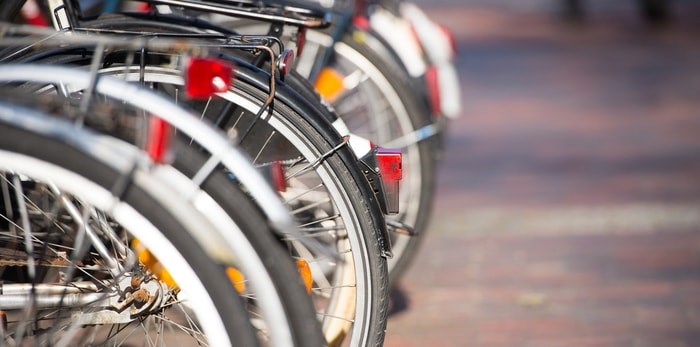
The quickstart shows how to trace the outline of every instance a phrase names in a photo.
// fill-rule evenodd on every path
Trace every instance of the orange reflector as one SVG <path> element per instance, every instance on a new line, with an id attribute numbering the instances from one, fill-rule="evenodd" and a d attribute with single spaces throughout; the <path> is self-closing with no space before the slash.
<path id="1" fill-rule="evenodd" d="M 304 285 L 305 285 L 306 289 L 309 294 L 311 293 L 313 280 L 311 270 L 308 262 L 303 259 L 296 259 L 296 263 L 300 276 Z"/>
<path id="2" fill-rule="evenodd" d="M 318 91 L 327 101 L 332 102 L 344 89 L 343 80 L 344 82 L 344 77 L 338 72 L 328 67 L 322 69 L 316 81 L 315 86 Z"/>
<path id="3" fill-rule="evenodd" d="M 227 275 L 234 286 L 234 287 L 239 294 L 242 294 L 246 288 L 244 275 L 238 270 L 232 267 L 227 267 L 226 272 Z"/>
<path id="4" fill-rule="evenodd" d="M 131 247 L 136 254 L 140 262 L 154 275 L 161 281 L 165 283 L 168 287 L 173 288 L 178 288 L 177 284 L 169 273 L 159 262 L 151 253 L 148 249 L 141 244 L 137 239 L 133 239 L 131 243 Z"/>

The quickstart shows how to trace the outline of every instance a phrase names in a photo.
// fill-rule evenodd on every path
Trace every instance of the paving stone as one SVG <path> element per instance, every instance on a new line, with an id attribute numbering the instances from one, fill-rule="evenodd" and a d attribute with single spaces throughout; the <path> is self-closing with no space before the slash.
<path id="1" fill-rule="evenodd" d="M 418 0 L 430 15 L 455 30 L 461 54 L 457 64 L 463 86 L 464 116 L 451 124 L 438 184 L 434 219 L 420 252 L 393 295 L 394 312 L 389 321 L 386 346 L 700 346 L 700 43 L 700 6 L 690 1 L 677 1 L 676 21 L 662 30 L 651 30 L 619 2 L 595 2 L 588 22 L 573 27 L 561 22 L 544 1 Z"/>

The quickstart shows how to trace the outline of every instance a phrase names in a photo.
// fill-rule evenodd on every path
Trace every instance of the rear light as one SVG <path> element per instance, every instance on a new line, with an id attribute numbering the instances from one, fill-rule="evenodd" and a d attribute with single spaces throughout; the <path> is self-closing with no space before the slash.
<path id="1" fill-rule="evenodd" d="M 283 80 L 286 75 L 293 69 L 294 63 L 294 57 L 295 55 L 293 51 L 288 48 L 281 53 L 277 63 L 278 68 L 281 80 Z"/>
<path id="2" fill-rule="evenodd" d="M 382 178 L 388 180 L 392 180 L 397 181 L 402 179 L 402 155 L 401 150 L 387 148 L 377 147 L 376 153 L 378 164 Z"/>
<path id="3" fill-rule="evenodd" d="M 424 76 L 428 94 L 431 111 L 433 115 L 439 115 L 442 113 L 440 92 L 438 71 L 435 66 L 431 66 L 427 68 Z"/>
<path id="4" fill-rule="evenodd" d="M 148 156 L 156 163 L 161 164 L 167 161 L 168 151 L 170 143 L 171 133 L 171 128 L 169 124 L 161 118 L 152 115 L 149 120 L 148 135 L 146 148 Z"/>
<path id="5" fill-rule="evenodd" d="M 188 96 L 193 99 L 206 99 L 218 93 L 226 92 L 230 86 L 233 65 L 227 62 L 211 58 L 189 58 L 186 63 L 185 72 L 185 91 Z"/>
<path id="6" fill-rule="evenodd" d="M 377 162 L 381 177 L 386 203 L 386 209 L 388 214 L 395 214 L 399 212 L 399 182 L 402 178 L 402 155 L 400 149 L 392 149 L 377 147 L 376 152 Z"/>
<path id="7" fill-rule="evenodd" d="M 301 56 L 304 46 L 306 42 L 306 36 L 307 28 L 305 27 L 299 27 L 297 34 L 296 43 L 296 53 L 297 57 Z"/>
<path id="8" fill-rule="evenodd" d="M 360 163 L 367 181 L 374 192 L 378 202 L 382 210 L 385 214 L 395 214 L 399 212 L 399 182 L 402 178 L 402 155 L 400 150 L 377 147 L 374 147 L 365 155 L 359 159 Z"/>

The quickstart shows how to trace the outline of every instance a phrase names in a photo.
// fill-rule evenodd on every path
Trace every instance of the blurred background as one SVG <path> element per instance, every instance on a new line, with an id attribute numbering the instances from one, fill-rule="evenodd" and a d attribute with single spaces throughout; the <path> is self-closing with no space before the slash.
<path id="1" fill-rule="evenodd" d="M 668 1 L 668 11 L 641 11 L 639 0 L 414 0 L 433 18 L 455 32 L 460 53 L 457 63 L 462 86 L 463 116 L 450 124 L 430 233 L 398 289 L 393 292 L 386 346 L 700 346 L 700 1 Z"/>

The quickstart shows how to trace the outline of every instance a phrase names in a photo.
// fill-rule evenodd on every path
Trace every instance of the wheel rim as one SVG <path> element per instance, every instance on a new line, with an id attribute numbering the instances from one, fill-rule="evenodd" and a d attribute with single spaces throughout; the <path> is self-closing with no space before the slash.
<path id="1" fill-rule="evenodd" d="M 352 345 L 365 345 L 369 338 L 370 324 L 369 316 L 373 310 L 371 302 L 370 270 L 366 260 L 366 245 L 360 234 L 359 224 L 348 200 L 337 185 L 340 180 L 325 163 L 315 170 L 333 204 L 332 212 L 326 215 L 338 215 L 346 232 L 350 244 L 353 251 L 348 253 L 339 247 L 340 253 L 352 254 L 352 261 L 342 262 L 343 266 L 337 266 L 332 276 L 332 280 L 326 280 L 333 292 L 330 296 L 332 300 L 324 301 L 320 298 L 314 298 L 315 306 L 321 304 L 321 319 L 331 323 L 324 323 L 324 334 L 330 343 L 341 343 L 351 328 L 350 339 Z M 298 164 L 304 164 L 322 156 L 310 144 L 302 140 L 300 132 L 276 114 L 265 120 L 307 160 Z M 155 67 L 147 67 L 144 77 L 144 83 L 181 86 L 184 84 L 179 71 L 167 68 Z M 229 92 L 218 94 L 219 97 L 246 109 L 247 114 L 254 114 L 260 108 L 258 104 L 236 93 Z M 131 68 L 126 75 L 123 67 L 115 67 L 102 70 L 102 74 L 109 74 L 117 78 L 135 81 L 139 78 L 138 68 Z M 209 110 L 213 109 L 210 99 L 202 102 Z M 322 296 L 317 292 L 324 292 L 326 287 L 314 289 L 315 296 Z M 253 159 L 259 156 L 257 152 L 250 152 Z M 288 171 L 295 172 L 296 167 L 290 167 Z M 350 269 L 358 264 L 360 270 Z M 234 120 L 234 122 L 238 128 L 243 126 Z M 322 260 L 331 263 L 335 263 L 327 259 Z M 304 227 L 298 228 L 304 233 Z M 338 206 L 337 201 L 344 202 Z M 174 94 L 181 95 L 179 90 Z M 207 117 L 203 113 L 202 118 Z"/>
<path id="2" fill-rule="evenodd" d="M 411 121 L 405 106 L 391 84 L 377 68 L 365 57 L 350 46 L 342 42 L 336 42 L 333 48 L 336 54 L 331 67 L 339 69 L 342 75 L 346 77 L 354 73 L 361 72 L 362 77 L 350 97 L 343 97 L 340 103 L 332 103 L 338 114 L 345 122 L 352 133 L 368 138 L 378 145 L 390 147 L 394 146 L 402 136 L 412 133 L 416 130 Z M 422 183 L 420 151 L 416 142 L 405 146 L 400 146 L 403 156 L 404 177 L 400 183 L 400 210 L 398 215 L 387 217 L 390 219 L 397 220 L 414 227 L 418 221 L 421 206 L 415 201 L 421 201 Z M 389 272 L 394 268 L 414 237 L 391 233 L 392 249 L 394 257 L 388 260 Z M 315 31 L 308 31 L 305 52 L 315 52 L 319 50 L 308 47 L 312 45 L 323 46 L 328 48 L 331 42 L 330 37 Z M 375 95 L 381 95 L 379 100 L 388 105 L 376 107 L 378 103 L 361 99 Z M 306 58 L 301 56 L 300 64 Z M 361 105 L 358 109 L 355 105 Z"/>
<path id="3" fill-rule="evenodd" d="M 116 201 L 107 190 L 76 174 L 44 161 L 5 151 L 0 150 L 0 169 L 3 173 L 2 184 L 6 193 L 10 189 L 23 197 L 26 215 L 32 217 L 32 231 L 44 223 L 50 223 L 67 236 L 76 231 L 69 229 L 65 221 L 58 219 L 49 221 L 48 217 L 53 215 L 67 217 L 66 204 L 56 195 L 51 196 L 43 193 L 50 192 L 49 184 L 83 211 L 90 212 L 83 215 L 89 225 L 107 227 L 101 217 L 109 214 L 109 224 L 115 223 L 111 230 L 118 225 L 123 232 L 136 239 L 150 251 L 170 273 L 182 292 L 187 298 L 169 302 L 164 310 L 156 314 L 149 314 L 136 321 L 121 325 L 98 324 L 83 307 L 80 320 L 73 313 L 63 317 L 55 314 L 58 310 L 36 311 L 50 314 L 39 318 L 45 323 L 50 322 L 49 326 L 42 324 L 31 327 L 14 320 L 20 312 L 6 311 L 8 321 L 8 331 L 15 330 L 14 338 L 44 335 L 40 338 L 58 339 L 52 344 L 61 346 L 66 338 L 81 338 L 86 340 L 71 341 L 69 345 L 102 343 L 109 339 L 118 338 L 114 343 L 134 343 L 129 338 L 134 337 L 138 341 L 159 341 L 157 335 L 177 330 L 184 332 L 198 343 L 207 344 L 206 340 L 227 343 L 228 337 L 222 321 L 212 314 L 216 309 L 199 277 L 171 243 L 148 220 L 127 204 Z M 54 277 L 58 270 L 73 265 L 80 276 L 99 283 L 101 288 L 111 288 L 119 279 L 112 275 L 98 262 L 93 264 L 72 262 L 66 254 L 72 254 L 70 239 L 61 239 L 68 244 L 59 244 L 55 241 L 47 242 L 52 233 L 33 232 L 31 243 L 46 250 L 51 259 L 70 262 L 61 266 L 48 264 L 43 270 L 40 259 L 34 263 L 40 265 L 37 278 L 49 281 L 43 285 L 55 288 L 56 284 L 74 283 L 75 276 L 67 276 L 59 281 Z M 175 309 L 188 326 L 180 325 L 170 315 Z M 25 242 L 8 230 L 3 237 L 12 238 L 19 243 Z M 201 324 L 196 324 L 188 318 L 193 311 Z M 5 208 L 3 219 L 12 220 L 9 210 Z M 31 191 L 21 188 L 33 181 Z M 82 327 L 87 322 L 92 322 L 92 328 Z M 103 289 L 101 297 L 107 296 L 109 292 Z M 12 179 L 8 179 L 7 172 L 12 172 Z M 134 334 L 142 329 L 140 338 Z M 102 230 L 106 234 L 110 230 Z M 23 313 L 29 312 L 22 308 Z"/>

